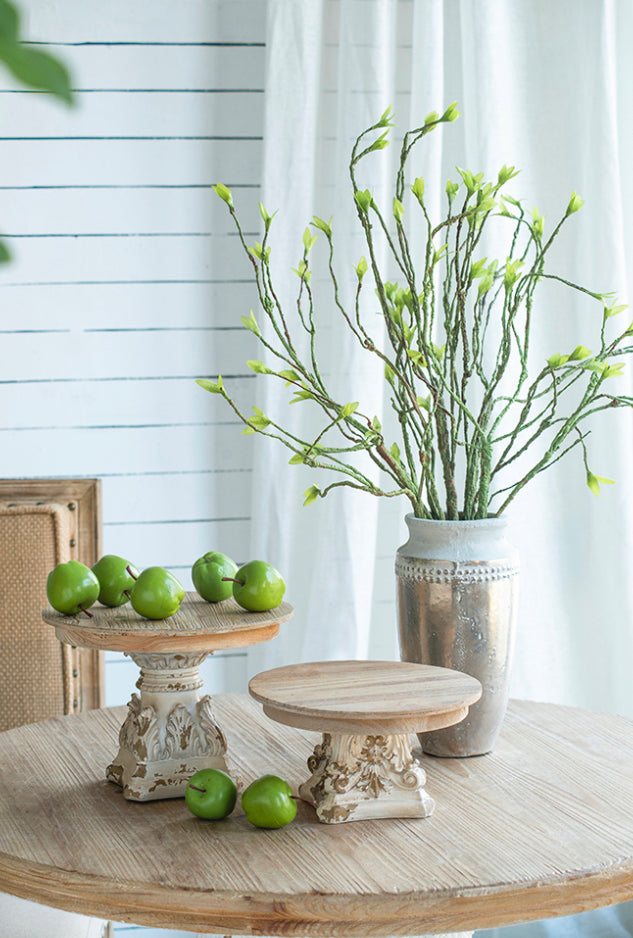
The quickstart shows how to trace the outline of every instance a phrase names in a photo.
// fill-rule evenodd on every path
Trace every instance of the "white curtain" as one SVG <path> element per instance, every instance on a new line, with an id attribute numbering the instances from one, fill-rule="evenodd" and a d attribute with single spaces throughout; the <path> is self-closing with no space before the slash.
<path id="1" fill-rule="evenodd" d="M 567 223 L 552 260 L 560 274 L 599 291 L 615 290 L 625 303 L 631 279 L 633 192 L 630 170 L 633 154 L 633 10 L 629 0 L 357 0 L 269 0 L 268 65 L 265 110 L 264 202 L 269 212 L 278 210 L 271 236 L 279 294 L 290 308 L 296 295 L 302 233 L 313 214 L 333 219 L 342 291 L 352 289 L 361 246 L 355 231 L 347 165 L 353 138 L 393 104 L 399 131 L 419 125 L 427 113 L 457 101 L 463 117 L 432 134 L 415 159 L 413 172 L 426 178 L 426 196 L 432 212 L 440 211 L 445 183 L 459 165 L 493 178 L 504 163 L 521 169 L 509 190 L 545 214 L 547 226 L 562 215 L 573 190 L 583 196 L 586 206 Z M 633 583 L 632 414 L 614 409 L 596 422 L 588 443 L 592 472 L 618 480 L 595 497 L 586 486 L 583 462 L 577 450 L 532 482 L 509 509 L 522 566 L 520 622 L 513 676 L 512 695 L 633 714 L 630 673 L 633 656 Z M 396 551 L 397 543 L 384 543 L 384 518 L 400 518 L 410 507 L 403 497 L 383 503 L 379 526 L 377 498 L 342 488 L 304 509 L 301 494 L 315 479 L 305 466 L 288 466 L 289 451 L 272 441 L 253 438 L 255 448 L 252 555 L 270 558 L 285 574 L 296 615 L 277 640 L 251 651 L 251 671 L 293 661 L 367 656 L 369 647 L 369 623 L 375 596 L 375 557 Z M 595 349 L 599 311 L 563 289 L 546 289 L 534 327 L 533 350 L 536 362 L 583 344 Z M 324 302 L 324 362 L 347 398 L 383 414 L 383 384 L 338 320 L 330 318 Z M 310 404 L 287 405 L 288 393 L 271 378 L 256 378 L 252 398 L 264 411 L 309 433 Z M 390 199 L 394 152 L 372 154 L 374 176 L 366 180 L 376 196 Z M 617 390 L 631 394 L 633 368 L 628 366 Z M 315 249 L 314 269 L 326 260 L 322 239 Z M 396 631 L 392 612 L 380 627 Z"/>

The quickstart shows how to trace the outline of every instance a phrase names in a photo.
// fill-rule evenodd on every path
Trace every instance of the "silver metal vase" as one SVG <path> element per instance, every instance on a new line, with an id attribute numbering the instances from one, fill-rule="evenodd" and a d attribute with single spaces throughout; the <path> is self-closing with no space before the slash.
<path id="1" fill-rule="evenodd" d="M 506 538 L 506 519 L 502 517 L 470 521 L 440 521 L 419 519 L 410 514 L 405 518 L 409 531 L 409 540 L 397 550 L 396 561 L 397 598 L 401 660 L 452 668 L 475 676 L 483 685 L 483 696 L 470 710 L 464 721 L 452 727 L 419 735 L 423 751 L 437 756 L 460 757 L 485 754 L 493 749 L 506 711 L 517 614 L 518 582 L 518 554 Z"/>

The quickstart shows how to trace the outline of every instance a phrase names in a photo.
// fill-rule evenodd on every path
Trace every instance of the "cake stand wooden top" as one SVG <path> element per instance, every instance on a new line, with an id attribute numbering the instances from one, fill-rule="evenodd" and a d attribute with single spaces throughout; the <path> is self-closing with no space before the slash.
<path id="1" fill-rule="evenodd" d="M 152 620 L 142 617 L 129 605 L 111 608 L 96 604 L 90 608 L 92 619 L 82 613 L 75 616 L 64 615 L 48 606 L 42 613 L 45 622 L 55 627 L 57 637 L 63 642 L 84 647 L 127 652 L 152 653 L 183 651 L 212 651 L 226 648 L 247 646 L 271 639 L 277 635 L 281 624 L 292 617 L 295 609 L 287 602 L 265 612 L 250 612 L 244 609 L 232 598 L 216 603 L 205 602 L 196 592 L 187 592 L 178 612 L 173 616 L 159 620 Z"/>
<path id="2" fill-rule="evenodd" d="M 388 661 L 360 661 L 354 660 L 305 663 L 282 667 L 261 673 L 252 678 L 249 684 L 250 694 L 263 705 L 265 714 L 278 722 L 304 729 L 326 732 L 352 734 L 378 732 L 394 734 L 421 732 L 455 724 L 466 716 L 469 706 L 481 697 L 482 687 L 478 680 L 459 671 L 419 664 Z"/>

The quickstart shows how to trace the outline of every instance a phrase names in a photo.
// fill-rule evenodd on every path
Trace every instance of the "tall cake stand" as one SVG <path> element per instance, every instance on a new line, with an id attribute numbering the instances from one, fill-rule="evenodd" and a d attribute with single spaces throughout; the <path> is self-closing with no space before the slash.
<path id="1" fill-rule="evenodd" d="M 98 604 L 90 608 L 92 619 L 85 615 L 66 616 L 48 606 L 43 612 L 44 621 L 55 628 L 57 637 L 64 643 L 93 649 L 121 651 L 130 656 L 141 670 L 137 685 L 140 695 L 133 693 L 128 705 L 128 712 L 119 734 L 119 752 L 106 770 L 106 777 L 121 787 L 126 798 L 135 801 L 146 801 L 183 796 L 189 778 L 201 768 L 218 768 L 226 771 L 226 739 L 213 714 L 211 696 L 198 693 L 203 685 L 198 666 L 216 650 L 248 646 L 272 639 L 279 633 L 280 625 L 292 617 L 294 608 L 286 602 L 266 612 L 247 612 L 231 598 L 216 604 L 207 603 L 196 593 L 188 592 L 176 615 L 162 620 L 150 620 L 142 617 L 128 605 L 110 609 Z"/>

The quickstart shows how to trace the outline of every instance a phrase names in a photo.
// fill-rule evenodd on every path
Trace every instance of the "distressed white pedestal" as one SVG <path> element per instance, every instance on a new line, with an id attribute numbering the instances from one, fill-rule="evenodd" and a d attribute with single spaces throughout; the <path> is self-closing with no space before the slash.
<path id="1" fill-rule="evenodd" d="M 434 800 L 424 788 L 426 777 L 422 763 L 412 755 L 410 735 L 455 724 L 466 716 L 469 706 L 481 697 L 482 688 L 479 681 L 463 673 L 447 669 L 403 662 L 357 661 L 331 661 L 288 666 L 261 673 L 250 680 L 249 689 L 252 696 L 263 704 L 264 713 L 279 723 L 322 732 L 323 738 L 307 761 L 311 777 L 300 786 L 299 795 L 314 803 L 318 819 L 329 824 L 362 819 L 392 817 L 427 817 L 434 811 Z"/>
<path id="2" fill-rule="evenodd" d="M 65 616 L 48 607 L 43 613 L 44 622 L 54 626 L 59 640 L 75 646 L 121 651 L 129 655 L 141 669 L 137 686 L 141 695 L 134 693 L 128 705 L 128 713 L 119 733 L 119 751 L 106 770 L 106 778 L 121 787 L 126 798 L 137 802 L 184 796 L 189 778 L 201 768 L 225 768 L 226 743 L 224 734 L 214 718 L 211 695 L 199 695 L 203 684 L 198 668 L 214 650 L 252 645 L 272 638 L 278 634 L 281 623 L 291 618 L 294 609 L 287 603 L 263 613 L 246 612 L 232 598 L 216 604 L 207 603 L 196 593 L 187 593 L 179 611 L 165 620 L 148 620 L 136 613 L 130 605 L 114 608 L 91 606 L 92 619 L 85 615 Z"/>

